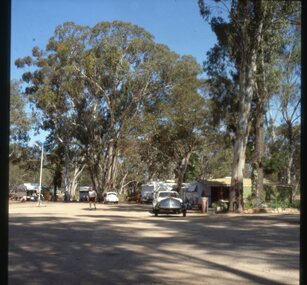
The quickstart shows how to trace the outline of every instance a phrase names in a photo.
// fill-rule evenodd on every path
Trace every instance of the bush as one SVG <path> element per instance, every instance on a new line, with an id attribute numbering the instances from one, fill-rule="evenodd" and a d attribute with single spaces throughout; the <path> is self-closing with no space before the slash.
<path id="1" fill-rule="evenodd" d="M 300 209 L 300 201 L 295 201 L 291 203 L 292 202 L 286 201 L 281 201 L 275 200 L 277 201 L 272 201 L 268 203 L 268 207 L 273 208 L 293 208 Z"/>
<path id="2" fill-rule="evenodd" d="M 246 201 L 244 204 L 244 208 L 246 209 L 261 208 L 274 208 L 272 209 L 281 208 L 291 208 L 300 209 L 300 201 L 293 201 L 292 203 L 288 201 L 280 201 L 276 200 L 274 201 L 270 201 L 259 205 L 255 203 L 250 201 Z"/>
<path id="3" fill-rule="evenodd" d="M 265 200 L 268 201 L 288 202 L 292 201 L 291 200 L 292 192 L 292 187 L 290 186 L 272 186 L 264 185 L 264 189 L 266 194 Z"/>

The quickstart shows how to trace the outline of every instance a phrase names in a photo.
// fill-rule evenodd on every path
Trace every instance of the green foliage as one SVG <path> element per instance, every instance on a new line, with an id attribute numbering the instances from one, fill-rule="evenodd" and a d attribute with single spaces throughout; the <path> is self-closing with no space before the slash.
<path id="1" fill-rule="evenodd" d="M 300 200 L 291 202 L 287 201 L 274 200 L 266 205 L 270 208 L 283 208 L 283 209 L 287 208 L 291 208 L 300 209 Z"/>
<path id="2" fill-rule="evenodd" d="M 265 195 L 265 203 L 263 203 L 259 204 L 252 196 L 245 197 L 245 208 L 257 208 L 261 207 L 270 208 L 295 208 L 299 209 L 300 207 L 300 200 L 294 200 L 292 199 L 293 193 L 294 190 L 292 186 L 278 185 L 264 185 Z"/>
<path id="3" fill-rule="evenodd" d="M 19 144 L 24 145 L 29 139 L 29 135 L 28 133 L 31 128 L 31 120 L 25 110 L 26 100 L 22 96 L 19 82 L 13 81 L 15 82 L 11 82 L 10 103 L 10 142 L 13 144 Z"/>
<path id="4" fill-rule="evenodd" d="M 207 1 L 198 0 L 201 15 L 211 26 L 217 37 L 217 43 L 208 53 L 203 67 L 209 78 L 207 82 L 209 90 L 208 95 L 212 103 L 213 117 L 213 122 L 216 126 L 221 123 L 225 124 L 230 136 L 235 133 L 235 146 L 241 146 L 242 154 L 234 147 L 233 169 L 232 173 L 237 173 L 239 163 L 245 163 L 243 157 L 247 156 L 247 161 L 261 171 L 264 163 L 266 174 L 278 174 L 277 180 L 284 179 L 285 173 L 281 174 L 281 167 L 286 172 L 297 168 L 290 166 L 295 149 L 291 143 L 291 136 L 287 136 L 291 146 L 287 150 L 283 149 L 269 155 L 267 160 L 263 162 L 264 143 L 263 135 L 263 119 L 266 109 L 268 99 L 280 91 L 279 84 L 290 81 L 282 79 L 282 69 L 290 70 L 288 63 L 292 61 L 289 55 L 287 65 L 285 61 L 282 68 L 277 67 L 280 59 L 281 50 L 288 51 L 292 54 L 293 49 L 289 49 L 288 41 L 294 38 L 287 33 L 295 27 L 292 23 L 300 13 L 300 3 L 293 1 L 250 1 L 232 0 L 229 4 L 217 0 L 215 8 L 211 8 Z M 287 123 L 290 127 L 289 121 L 290 113 L 284 112 L 283 116 L 287 118 Z M 298 95 L 297 89 L 293 88 L 293 94 Z M 288 96 L 285 101 L 287 105 L 291 96 Z M 222 11 L 227 6 L 229 13 Z M 245 141 L 249 143 L 245 152 Z M 297 85 L 293 80 L 291 86 Z M 286 171 L 282 163 L 288 167 Z"/>
<path id="5" fill-rule="evenodd" d="M 148 166 L 147 175 L 148 178 L 162 179 L 168 179 L 174 175 L 184 175 L 185 170 L 181 165 L 183 160 L 194 152 L 200 149 L 204 139 L 203 134 L 206 128 L 207 103 L 199 93 L 199 89 L 203 83 L 198 77 L 201 71 L 200 67 L 192 57 L 186 56 L 174 58 L 173 56 L 168 59 L 168 65 L 163 67 L 163 78 L 167 79 L 169 83 L 166 92 L 155 97 L 150 97 L 145 101 L 144 112 L 134 120 L 130 120 L 132 133 L 140 138 L 139 144 L 134 145 L 138 148 L 141 160 L 146 161 Z"/>
<path id="6" fill-rule="evenodd" d="M 191 181 L 196 180 L 201 177 L 201 169 L 202 171 L 201 161 L 199 155 L 195 153 L 194 152 L 191 156 L 184 178 L 184 181 Z"/>
<path id="7" fill-rule="evenodd" d="M 244 187 L 243 190 L 243 198 L 246 199 L 250 197 L 251 195 L 251 187 Z"/>
<path id="8" fill-rule="evenodd" d="M 16 60 L 16 65 L 20 67 L 35 66 L 34 70 L 24 72 L 23 79 L 27 84 L 26 93 L 39 111 L 37 126 L 50 131 L 49 141 L 65 149 L 61 152 L 53 154 L 52 162 L 55 177 L 68 171 L 61 171 L 61 166 L 72 167 L 86 164 L 89 175 L 93 181 L 109 183 L 106 179 L 115 179 L 115 168 L 127 179 L 143 179 L 155 173 L 159 175 L 171 168 L 184 156 L 188 148 L 195 147 L 204 119 L 204 101 L 197 93 L 202 82 L 197 78 L 202 69 L 191 56 L 180 57 L 164 45 L 155 43 L 152 36 L 142 28 L 132 24 L 118 21 L 97 23 L 94 27 L 82 26 L 67 22 L 57 27 L 45 50 L 34 47 L 31 57 Z M 148 148 L 145 142 L 138 142 L 138 137 L 150 138 L 158 152 Z M 140 150 L 136 155 L 128 149 L 130 144 Z M 148 160 L 156 156 L 147 166 L 140 162 Z M 139 176 L 140 170 L 148 174 Z M 138 162 L 136 167 L 132 157 Z M 135 170 L 135 178 L 133 174 L 132 169 Z M 155 171 L 160 167 L 159 173 Z M 122 179 L 117 179 L 119 184 Z"/>
<path id="9" fill-rule="evenodd" d="M 266 200 L 267 201 L 286 202 L 291 202 L 292 200 L 292 196 L 293 190 L 291 186 L 265 186 Z"/>
<path id="10" fill-rule="evenodd" d="M 274 201 L 264 203 L 266 204 L 259 205 L 249 201 L 245 202 L 244 205 L 245 209 L 250 209 L 262 207 L 260 208 L 270 208 L 277 209 L 279 208 L 284 209 L 289 208 L 300 209 L 300 201 L 292 201 L 294 202 L 285 201 L 274 200 Z"/>
<path id="11" fill-rule="evenodd" d="M 212 177 L 217 178 L 225 177 L 227 176 L 231 176 L 232 151 L 232 145 L 223 131 L 219 133 L 210 132 L 206 134 L 207 136 L 207 142 L 208 142 L 206 146 L 201 153 L 202 157 L 201 162 L 202 169 L 201 176 L 204 180 Z"/>
<path id="12" fill-rule="evenodd" d="M 271 174 L 277 173 L 283 168 L 285 159 L 285 153 L 281 152 L 274 152 L 270 158 L 265 159 L 264 164 L 264 173 L 268 175 L 273 175 Z"/>
<path id="13" fill-rule="evenodd" d="M 290 153 L 293 160 L 291 170 L 292 175 L 295 179 L 292 180 L 292 184 L 299 183 L 300 171 L 300 151 L 301 147 L 300 140 L 300 125 L 296 125 L 291 127 L 291 133 L 290 141 L 288 133 L 289 129 L 287 125 L 284 124 L 276 128 L 276 135 L 275 142 L 271 142 L 267 144 L 267 146 L 270 155 L 266 156 L 264 160 L 264 170 L 266 177 L 274 181 L 282 183 L 287 184 L 288 161 L 290 157 Z M 293 153 L 289 148 L 290 145 L 292 145 Z"/>

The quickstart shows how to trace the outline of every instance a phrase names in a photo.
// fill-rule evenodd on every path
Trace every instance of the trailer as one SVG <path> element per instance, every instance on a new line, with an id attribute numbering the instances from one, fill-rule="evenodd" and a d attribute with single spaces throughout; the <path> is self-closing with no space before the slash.
<path id="1" fill-rule="evenodd" d="M 38 197 L 39 188 L 39 184 L 37 183 L 24 183 L 19 185 L 18 185 L 11 194 L 14 198 L 14 199 L 19 200 L 36 201 Z M 41 199 L 43 200 L 44 198 L 43 193 L 48 190 L 46 187 L 42 186 L 41 193 Z"/>
<path id="2" fill-rule="evenodd" d="M 173 181 L 166 180 L 168 181 L 155 181 L 149 182 L 145 184 L 141 185 L 141 203 L 151 203 L 155 197 L 158 191 L 162 191 L 173 190 L 176 188 L 177 184 Z"/>

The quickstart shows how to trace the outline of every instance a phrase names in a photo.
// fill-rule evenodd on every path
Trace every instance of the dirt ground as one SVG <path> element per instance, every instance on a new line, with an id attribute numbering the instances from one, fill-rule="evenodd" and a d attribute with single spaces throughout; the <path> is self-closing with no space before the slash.
<path id="1" fill-rule="evenodd" d="M 46 202 L 38 208 L 34 202 L 12 202 L 9 206 L 9 284 L 33 285 L 38 284 L 57 285 L 84 284 L 188 284 L 216 284 L 226 285 L 231 284 L 299 284 L 299 214 L 224 214 L 210 215 L 188 211 L 186 218 L 181 215 L 162 215 L 155 218 L 150 212 L 150 205 L 129 204 L 109 205 L 98 204 L 97 210 L 90 210 L 87 203 Z"/>

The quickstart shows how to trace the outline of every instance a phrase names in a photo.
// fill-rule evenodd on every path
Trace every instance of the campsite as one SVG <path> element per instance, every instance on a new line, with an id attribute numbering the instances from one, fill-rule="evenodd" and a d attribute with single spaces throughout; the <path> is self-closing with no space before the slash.
<path id="1" fill-rule="evenodd" d="M 1 209 L 5 212 L 3 238 L 0 243 L 8 253 L 0 263 L 7 269 L 0 284 L 20 285 L 154 284 L 169 285 L 236 284 L 295 285 L 304 279 L 299 245 L 304 245 L 303 211 L 304 195 L 303 146 L 301 74 L 302 56 L 302 2 L 297 1 L 231 0 L 171 0 L 159 1 L 127 0 L 55 1 L 35 1 L 5 0 L 10 4 L 1 9 L 9 16 L 5 26 L 9 40 L 0 39 L 6 51 L 0 58 L 8 62 L 0 73 L 8 78 L 0 92 L 4 102 L 0 106 L 0 153 Z"/>

